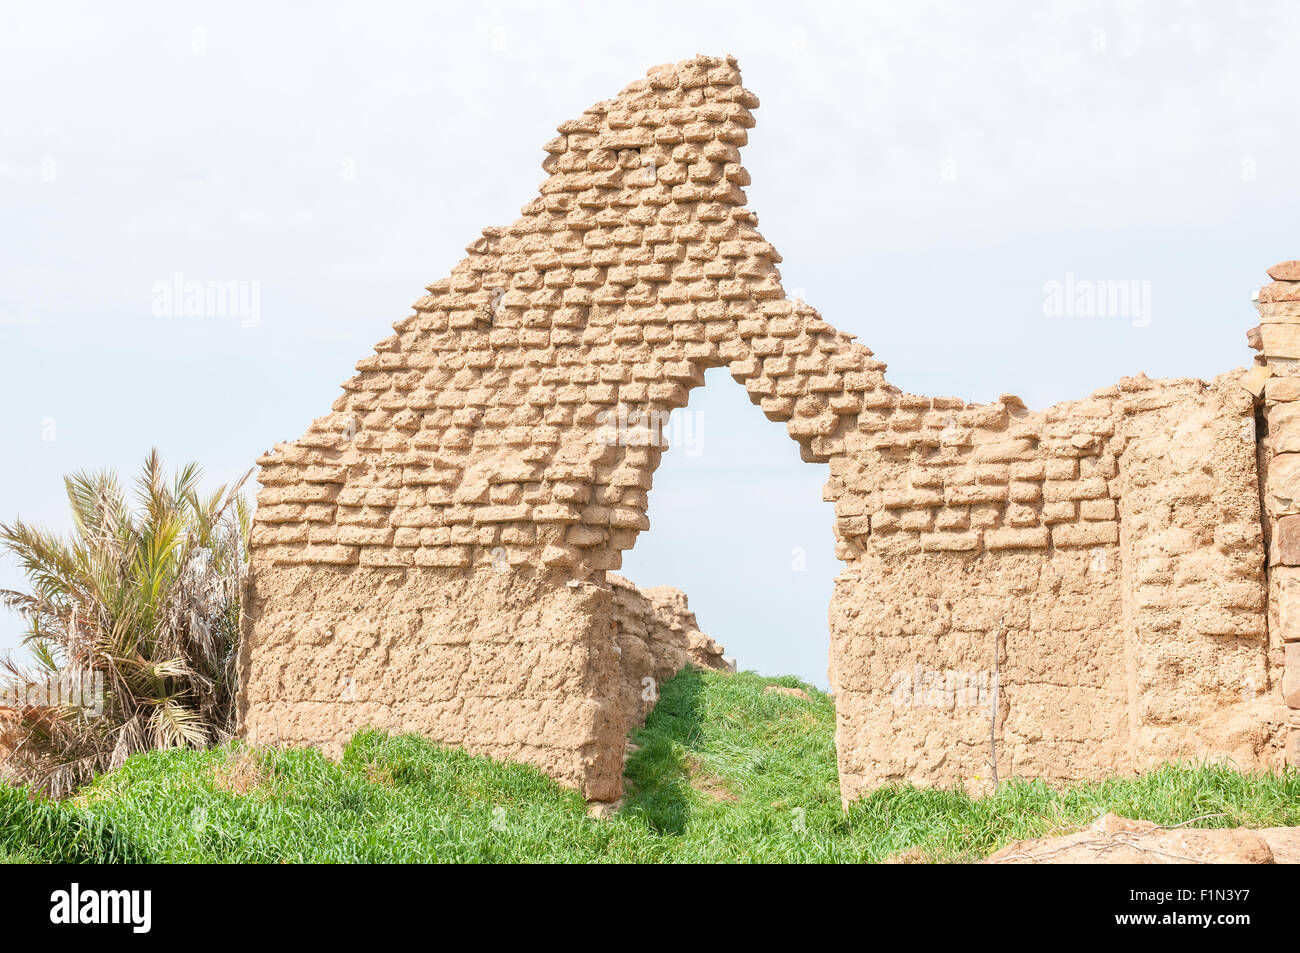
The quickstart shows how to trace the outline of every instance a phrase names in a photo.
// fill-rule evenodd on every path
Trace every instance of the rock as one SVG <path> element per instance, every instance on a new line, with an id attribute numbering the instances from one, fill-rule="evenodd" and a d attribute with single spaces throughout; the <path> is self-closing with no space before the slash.
<path id="1" fill-rule="evenodd" d="M 1281 689 L 1284 701 L 1290 709 L 1300 709 L 1300 642 L 1291 642 L 1285 646 L 1285 658 L 1284 673 L 1281 683 Z"/>
<path id="2" fill-rule="evenodd" d="M 610 818 L 618 811 L 623 801 L 620 799 L 615 801 L 597 801 L 589 802 L 587 806 L 587 813 L 589 817 L 598 820 L 602 820 Z"/>
<path id="3" fill-rule="evenodd" d="M 1261 326 L 1263 350 L 1266 355 L 1271 358 L 1300 358 L 1300 325 L 1288 324 L 1276 324 L 1266 323 Z"/>
<path id="4" fill-rule="evenodd" d="M 785 695 L 805 700 L 811 700 L 810 696 L 801 689 L 775 685 L 770 685 L 764 688 L 763 695 L 778 694 Z"/>
<path id="5" fill-rule="evenodd" d="M 1273 499 L 1274 510 L 1279 516 L 1300 513 L 1300 453 L 1283 453 L 1275 455 L 1269 463 L 1267 472 L 1268 490 Z"/>
<path id="6" fill-rule="evenodd" d="M 1279 377 L 1268 380 L 1265 390 L 1266 401 L 1274 402 L 1280 402 L 1300 400 L 1300 378 L 1290 377 Z"/>
<path id="7" fill-rule="evenodd" d="M 1300 452 L 1300 402 L 1289 401 L 1276 404 L 1268 408 L 1266 415 L 1272 452 L 1275 454 Z"/>
<path id="8" fill-rule="evenodd" d="M 1044 863 L 1169 864 L 1184 863 L 1267 864 L 1277 862 L 1264 832 L 1242 828 L 1206 830 L 1187 827 L 1165 828 L 1148 821 L 1129 819 L 1108 812 L 1086 830 L 1063 836 L 1042 838 L 1015 843 L 994 853 L 985 863 Z M 1278 843 L 1286 846 L 1286 856 L 1292 860 L 1297 845 L 1293 838 L 1275 835 Z"/>
<path id="9" fill-rule="evenodd" d="M 1278 566 L 1273 569 L 1273 576 L 1277 582 L 1275 602 L 1277 611 L 1277 633 L 1283 642 L 1300 642 L 1300 570 Z"/>
<path id="10" fill-rule="evenodd" d="M 1274 563 L 1289 566 L 1300 566 L 1300 515 L 1285 516 L 1278 520 L 1273 545 Z"/>
<path id="11" fill-rule="evenodd" d="M 1260 306 L 1261 315 L 1277 314 L 1279 309 L 1264 307 L 1281 302 L 1291 302 L 1300 301 L 1300 282 L 1279 280 L 1259 288 L 1257 301 Z M 1281 312 L 1285 313 L 1290 310 L 1284 307 Z"/>
<path id="12" fill-rule="evenodd" d="M 1279 827 L 1260 829 L 1255 832 L 1267 842 L 1272 853 L 1275 864 L 1300 864 L 1300 828 Z"/>

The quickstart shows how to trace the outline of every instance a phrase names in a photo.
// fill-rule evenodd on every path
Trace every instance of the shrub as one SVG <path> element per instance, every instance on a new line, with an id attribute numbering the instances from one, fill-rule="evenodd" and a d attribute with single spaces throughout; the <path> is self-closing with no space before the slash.
<path id="1" fill-rule="evenodd" d="M 75 474 L 64 479 L 75 528 L 68 539 L 25 523 L 0 524 L 0 544 L 16 557 L 27 577 L 28 591 L 0 590 L 0 600 L 23 615 L 29 627 L 23 639 L 35 662 L 23 666 L 6 657 L 0 664 L 5 674 L 0 687 L 23 693 L 6 770 L 17 779 L 54 796 L 63 796 L 100 772 L 118 767 L 134 752 L 171 747 L 204 747 L 230 736 L 234 712 L 240 595 L 246 568 L 250 510 L 240 491 L 248 476 L 205 497 L 197 491 L 202 471 L 193 463 L 182 468 L 168 484 L 157 450 L 150 453 L 136 482 L 133 508 L 111 472 Z M 61 696 L 30 698 L 44 686 L 71 684 L 98 688 L 93 708 Z"/>

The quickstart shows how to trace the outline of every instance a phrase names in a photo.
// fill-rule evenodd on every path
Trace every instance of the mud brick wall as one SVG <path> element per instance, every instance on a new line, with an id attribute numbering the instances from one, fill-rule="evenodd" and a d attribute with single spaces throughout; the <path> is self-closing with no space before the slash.
<path id="1" fill-rule="evenodd" d="M 1275 762 L 1280 747 L 1278 698 L 1270 680 L 1265 589 L 1251 398 L 1234 371 L 1214 381 L 1127 379 L 1086 399 L 1031 413 L 1011 397 L 983 408 L 911 401 L 900 427 L 886 408 L 855 437 L 856 450 L 833 460 L 830 491 L 838 500 L 841 572 L 831 607 L 832 683 L 836 688 L 842 790 L 847 799 L 889 780 L 944 781 L 992 776 L 991 720 L 995 717 L 998 774 L 1065 779 L 1131 772 L 1174 757 L 1221 757 L 1249 766 Z M 990 687 L 964 703 L 945 689 L 954 680 Z M 994 713 L 991 687 L 995 671 L 999 689 Z"/>
<path id="2" fill-rule="evenodd" d="M 623 734 L 642 724 L 658 699 L 658 684 L 688 665 L 720 671 L 734 670 L 734 663 L 724 657 L 724 649 L 702 632 L 683 592 L 668 586 L 640 589 L 623 577 L 610 572 L 606 577 L 614 597 L 615 641 L 623 683 L 618 719 L 624 726 Z"/>
<path id="3" fill-rule="evenodd" d="M 682 664 L 681 644 L 639 638 L 628 587 L 609 574 L 648 525 L 647 495 L 665 447 L 654 423 L 684 404 L 708 368 L 726 366 L 762 412 L 799 443 L 803 460 L 830 464 L 825 497 L 836 504 L 837 555 L 845 562 L 831 607 L 831 684 L 836 693 L 841 784 L 847 799 L 887 778 L 939 783 L 989 772 L 989 705 L 931 705 L 926 672 L 985 678 L 998 652 L 997 762 L 1001 772 L 1065 778 L 1132 770 L 1165 756 L 1225 755 L 1251 766 L 1280 758 L 1285 715 L 1269 633 L 1252 396 L 1236 373 L 1212 382 L 1128 379 L 1087 399 L 1033 412 L 1009 394 L 990 406 L 901 393 L 869 350 L 782 291 L 776 250 L 759 234 L 740 157 L 758 100 L 742 86 L 735 59 L 702 57 L 662 67 L 559 127 L 542 167 L 548 176 L 513 224 L 485 229 L 448 277 L 434 283 L 302 437 L 262 457 L 243 667 L 242 727 L 253 738 L 337 746 L 362 723 L 415 731 L 471 750 L 528 761 L 599 800 L 617 796 L 625 729 L 645 713 L 628 688 Z M 920 672 L 921 693 L 901 691 L 901 672 Z"/>

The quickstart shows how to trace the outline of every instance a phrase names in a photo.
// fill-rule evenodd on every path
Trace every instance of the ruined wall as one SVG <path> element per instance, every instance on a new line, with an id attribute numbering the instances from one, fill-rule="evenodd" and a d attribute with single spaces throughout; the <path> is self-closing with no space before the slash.
<path id="1" fill-rule="evenodd" d="M 777 253 L 756 231 L 741 188 L 749 180 L 738 160 L 758 100 L 741 87 L 734 61 L 703 57 L 660 69 L 561 127 L 550 144 L 540 194 L 511 226 L 486 229 L 448 279 L 437 282 L 346 385 L 331 414 L 315 421 L 303 437 L 262 457 L 251 575 L 254 598 L 246 615 L 242 723 L 248 735 L 294 743 L 336 741 L 361 722 L 410 727 L 443 741 L 531 761 L 596 797 L 609 796 L 608 765 L 621 762 L 622 695 L 606 573 L 648 525 L 646 494 L 664 446 L 612 423 L 682 407 L 707 368 L 728 364 L 767 413 L 804 444 L 807 459 L 825 459 L 848 407 L 833 408 L 837 390 L 883 387 L 882 366 L 804 306 L 785 300 L 776 271 Z M 357 614 L 381 617 L 360 636 L 375 667 L 364 671 L 352 650 L 323 653 L 309 626 L 340 630 Z M 550 632 L 550 683 L 528 682 L 529 639 L 545 642 Z M 511 620 L 536 601 L 535 622 L 521 628 Z M 533 707 L 515 713 L 519 691 L 535 691 Z M 332 686 L 346 678 L 355 696 L 341 701 Z M 550 690 L 574 704 L 554 710 L 545 703 Z M 428 669 L 461 672 L 431 685 Z M 438 600 L 453 600 L 457 611 L 435 612 Z M 409 605 L 399 620 L 383 610 Z"/>
<path id="2" fill-rule="evenodd" d="M 847 799 L 887 780 L 943 781 L 992 775 L 992 681 L 997 675 L 996 748 L 998 774 L 1065 779 L 1131 772 L 1174 757 L 1227 757 L 1244 766 L 1275 762 L 1280 745 L 1277 692 L 1270 679 L 1252 404 L 1235 371 L 1214 381 L 1127 379 L 1084 400 L 1033 413 L 1011 399 L 982 408 L 929 407 L 898 423 L 871 420 L 857 452 L 832 461 L 844 570 L 838 579 L 831 609 L 832 681 L 836 691 L 842 791 Z"/>
<path id="3" fill-rule="evenodd" d="M 667 586 L 643 591 L 617 576 L 610 587 L 531 573 L 434 569 L 346 569 L 288 566 L 260 568 L 248 589 L 245 616 L 251 629 L 263 637 L 245 646 L 245 688 L 241 701 L 244 732 L 253 742 L 314 744 L 336 757 L 353 733 L 367 726 L 402 732 L 414 731 L 494 757 L 531 763 L 600 800 L 614 799 L 620 790 L 623 740 L 653 706 L 646 692 L 687 664 L 725 670 L 721 647 L 701 633 L 682 593 Z"/>
<path id="4" fill-rule="evenodd" d="M 335 756 L 353 733 L 366 726 L 416 732 L 490 756 L 534 764 L 561 780 L 604 800 L 617 794 L 621 769 L 621 726 L 614 706 L 602 705 L 603 686 L 619 680 L 619 666 L 611 637 L 614 621 L 609 592 L 594 586 L 569 586 L 544 574 L 479 572 L 430 567 L 393 568 L 274 565 L 256 569 L 247 597 L 241 718 L 244 736 L 259 743 L 319 745 Z"/>
<path id="5" fill-rule="evenodd" d="M 329 415 L 262 458 L 249 609 L 245 619 L 243 727 L 253 737 L 335 745 L 363 723 L 421 731 L 439 740 L 534 763 L 597 799 L 616 795 L 625 728 L 636 717 L 628 693 L 626 590 L 606 577 L 647 526 L 647 494 L 664 448 L 653 422 L 684 404 L 709 367 L 725 366 L 769 419 L 783 423 L 806 460 L 831 464 L 825 497 L 836 504 L 837 555 L 845 562 L 831 608 L 831 684 L 836 693 L 841 781 L 847 798 L 886 778 L 941 782 L 988 771 L 988 716 L 896 701 L 902 671 L 988 672 L 998 631 L 1000 770 L 1069 778 L 1114 772 L 1180 753 L 1228 754 L 1253 764 L 1272 759 L 1280 742 L 1281 696 L 1271 678 L 1254 441 L 1241 430 L 1253 417 L 1250 395 L 1235 382 L 1129 380 L 1084 400 L 1033 413 L 1010 395 L 989 406 L 905 394 L 889 384 L 873 354 L 781 290 L 777 251 L 759 234 L 742 190 L 750 179 L 738 160 L 758 100 L 742 87 L 734 59 L 700 58 L 663 67 L 561 126 L 543 165 L 548 177 L 514 224 L 488 230 L 358 367 Z"/>
<path id="6" fill-rule="evenodd" d="M 1256 397 L 1260 412 L 1259 460 L 1264 479 L 1264 526 L 1269 542 L 1269 623 L 1275 675 L 1286 707 L 1286 758 L 1290 764 L 1300 765 L 1300 261 L 1287 261 L 1268 270 L 1273 281 L 1260 290 L 1256 298 L 1262 324 L 1251 332 L 1251 345 L 1263 351 L 1245 383 Z"/>
<path id="7" fill-rule="evenodd" d="M 622 679 L 622 687 L 618 709 L 624 735 L 641 724 L 658 699 L 658 684 L 688 665 L 719 671 L 734 671 L 734 662 L 724 657 L 724 649 L 701 631 L 695 615 L 689 609 L 686 595 L 676 588 L 665 586 L 640 589 L 623 577 L 610 572 L 606 577 L 614 598 L 615 639 Z"/>

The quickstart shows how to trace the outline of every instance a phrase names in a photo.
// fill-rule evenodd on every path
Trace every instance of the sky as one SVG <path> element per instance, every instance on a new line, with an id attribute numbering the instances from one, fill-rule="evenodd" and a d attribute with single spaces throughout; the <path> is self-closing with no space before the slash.
<path id="1" fill-rule="evenodd" d="M 134 472 L 154 445 L 171 464 L 199 460 L 214 485 L 238 477 L 270 445 L 297 437 L 332 404 L 340 384 L 485 226 L 512 222 L 544 177 L 539 167 L 555 126 L 663 63 L 731 52 L 761 104 L 743 156 L 761 232 L 781 251 L 784 286 L 887 361 L 889 381 L 910 392 L 986 401 L 1014 392 L 1034 408 L 1081 397 L 1126 375 L 1209 377 L 1251 362 L 1244 332 L 1258 322 L 1249 300 L 1273 263 L 1300 256 L 1300 110 L 1300 6 L 1276 3 L 653 3 L 185 3 L 86 4 L 8 1 L 0 13 L 0 516 L 68 528 L 61 476 L 83 468 Z M 704 629 L 746 668 L 826 683 L 827 609 L 836 571 L 824 466 L 805 464 L 781 426 L 768 422 L 722 369 L 695 391 L 649 497 L 652 528 L 625 557 L 623 573 L 640 584 L 685 589 Z M 165 295 L 178 276 L 242 292 L 222 315 L 191 315 Z M 18 644 L 23 623 L 0 609 L 0 650 Z M 16 565 L 0 556 L 0 588 L 22 584 Z"/>

